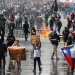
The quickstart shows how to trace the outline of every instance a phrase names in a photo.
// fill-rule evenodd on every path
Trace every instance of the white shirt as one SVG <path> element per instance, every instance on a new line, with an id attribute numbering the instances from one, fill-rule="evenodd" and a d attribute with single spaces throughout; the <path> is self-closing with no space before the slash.
<path id="1" fill-rule="evenodd" d="M 37 57 L 41 57 L 41 50 L 39 49 L 34 49 L 34 58 Z"/>

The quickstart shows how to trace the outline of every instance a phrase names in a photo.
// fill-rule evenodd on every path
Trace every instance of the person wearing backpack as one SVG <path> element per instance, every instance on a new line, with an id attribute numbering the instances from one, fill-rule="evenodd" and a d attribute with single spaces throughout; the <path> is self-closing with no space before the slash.
<path id="1" fill-rule="evenodd" d="M 53 50 L 54 48 L 51 58 L 52 59 L 53 59 L 55 54 L 56 56 L 56 58 L 58 61 L 57 50 L 60 39 L 59 35 L 56 33 L 56 29 L 51 35 L 50 39 L 52 46 L 53 44 Z"/>

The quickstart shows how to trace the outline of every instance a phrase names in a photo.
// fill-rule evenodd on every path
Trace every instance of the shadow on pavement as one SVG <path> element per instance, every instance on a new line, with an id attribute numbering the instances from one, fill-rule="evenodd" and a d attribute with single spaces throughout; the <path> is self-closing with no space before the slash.
<path id="1" fill-rule="evenodd" d="M 51 75 L 58 75 L 58 71 L 57 67 L 58 65 L 58 61 L 56 60 L 52 60 L 52 70 Z"/>
<path id="2" fill-rule="evenodd" d="M 0 75 L 5 75 L 5 69 L 0 69 Z"/>

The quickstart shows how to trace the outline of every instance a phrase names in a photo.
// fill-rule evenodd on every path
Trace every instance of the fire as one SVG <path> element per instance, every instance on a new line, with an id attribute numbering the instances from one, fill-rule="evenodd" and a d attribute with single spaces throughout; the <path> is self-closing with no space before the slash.
<path id="1" fill-rule="evenodd" d="M 39 31 L 41 32 L 39 32 L 41 37 L 43 37 L 47 38 L 49 35 L 50 34 L 53 32 L 49 29 L 51 28 L 46 27 L 44 22 L 43 21 L 43 25 Z"/>

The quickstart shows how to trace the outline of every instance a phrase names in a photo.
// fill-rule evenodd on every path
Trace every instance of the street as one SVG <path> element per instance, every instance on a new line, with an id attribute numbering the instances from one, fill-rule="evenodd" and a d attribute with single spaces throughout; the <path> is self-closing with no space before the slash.
<path id="1" fill-rule="evenodd" d="M 69 75 L 70 73 L 69 69 L 68 71 L 68 66 L 63 54 L 61 51 L 61 49 L 63 46 L 63 41 L 61 40 L 58 47 L 58 54 L 59 60 L 54 60 L 56 59 L 51 60 L 51 57 L 53 49 L 52 45 L 49 40 L 48 38 L 41 37 L 41 44 L 42 42 L 41 51 L 41 56 L 42 70 L 40 74 L 38 68 L 38 63 L 37 65 L 37 69 L 35 74 L 33 71 L 34 66 L 33 63 L 34 65 L 33 61 L 32 54 L 31 56 L 33 49 L 33 47 L 30 40 L 31 40 L 29 35 L 28 41 L 25 41 L 22 31 L 16 30 L 15 29 L 15 34 L 13 35 L 15 35 L 17 40 L 19 40 L 21 45 L 25 47 L 26 51 L 26 60 L 25 61 L 21 61 L 21 68 L 19 71 L 16 67 L 16 63 L 14 68 L 13 64 L 12 66 L 12 63 L 9 63 L 9 52 L 7 53 L 6 62 L 5 73 L 4 70 L 1 70 L 0 73 L 2 75 L 61 75 L 59 74 L 64 75 Z M 61 34 L 63 30 L 66 25 L 66 20 L 62 18 L 63 27 L 62 27 L 61 32 Z M 5 39 L 6 41 L 6 36 Z"/>
<path id="2" fill-rule="evenodd" d="M 41 50 L 41 55 L 42 69 L 42 73 L 41 71 L 40 75 L 61 75 L 59 74 L 64 75 L 69 75 L 68 72 L 68 67 L 63 55 L 62 51 L 61 53 L 61 48 L 63 47 L 63 43 L 62 40 L 59 44 L 58 50 L 58 54 L 59 60 L 54 60 L 56 59 L 52 60 L 51 61 L 51 56 L 53 49 L 53 48 L 48 38 L 41 38 L 42 45 Z M 17 70 L 16 68 L 12 68 L 14 67 L 10 65 L 10 69 L 9 66 L 9 53 L 6 58 L 7 62 L 6 64 L 5 75 L 39 75 L 38 65 L 37 68 L 36 74 L 33 73 L 33 58 L 32 60 L 31 55 L 33 48 L 31 44 L 30 39 L 27 40 L 29 41 L 24 41 L 24 38 L 20 38 L 22 39 L 17 38 L 21 41 L 20 42 L 26 49 L 26 60 L 21 62 L 21 70 Z M 3 75 L 5 74 L 0 74 Z"/>
<path id="3" fill-rule="evenodd" d="M 0 62 L 1 63 L 0 70 L 0 75 L 75 75 L 71 73 L 74 69 L 75 64 L 74 58 L 75 58 L 74 50 L 68 49 L 66 52 L 66 47 L 62 53 L 61 47 L 62 49 L 64 46 L 68 46 L 74 43 L 75 39 L 75 33 L 74 35 L 75 27 L 75 2 L 72 0 L 71 1 L 69 0 L 48 0 L 1 0 L 0 3 L 0 33 L 1 43 L 0 48 L 2 48 L 0 53 L 1 56 L 0 60 L 2 59 L 4 60 Z M 64 55 L 66 55 L 68 60 L 70 63 L 71 69 L 69 66 L 66 60 Z M 10 53 L 9 48 L 11 46 L 13 46 L 13 50 L 11 47 L 12 52 L 11 50 L 12 53 Z M 37 38 L 30 35 L 32 35 L 41 35 Z M 34 56 L 33 55 L 33 44 L 35 48 Z M 53 34 L 49 41 L 49 37 L 52 32 L 53 32 Z M 41 45 L 41 52 L 38 46 L 37 48 L 37 45 Z M 3 41 L 6 44 L 6 46 L 5 44 L 6 49 L 4 48 Z M 55 54 L 56 57 L 52 58 L 53 54 Z M 41 63 L 40 60 L 40 55 L 41 57 Z M 22 60 L 21 63 L 18 61 Z M 32 40 L 33 42 L 34 44 L 31 43 Z M 6 62 L 5 59 L 5 55 L 6 57 Z M 34 60 L 33 56 L 34 57 L 36 58 Z M 37 65 L 36 62 L 36 61 L 38 61 Z M 26 55 L 26 59 L 25 61 L 25 57 Z M 58 36 L 59 34 L 60 38 Z M 35 45 L 36 42 L 36 47 Z M 58 44 L 58 49 L 57 47 Z M 75 45 L 74 48 L 75 50 Z M 40 66 L 41 64 L 41 68 Z M 32 39 L 31 38 L 32 36 Z M 17 46 L 19 47 L 16 47 Z M 69 60 L 70 59 L 72 60 Z M 36 67 L 35 66 L 36 64 Z M 36 69 L 36 72 L 35 70 Z"/>

